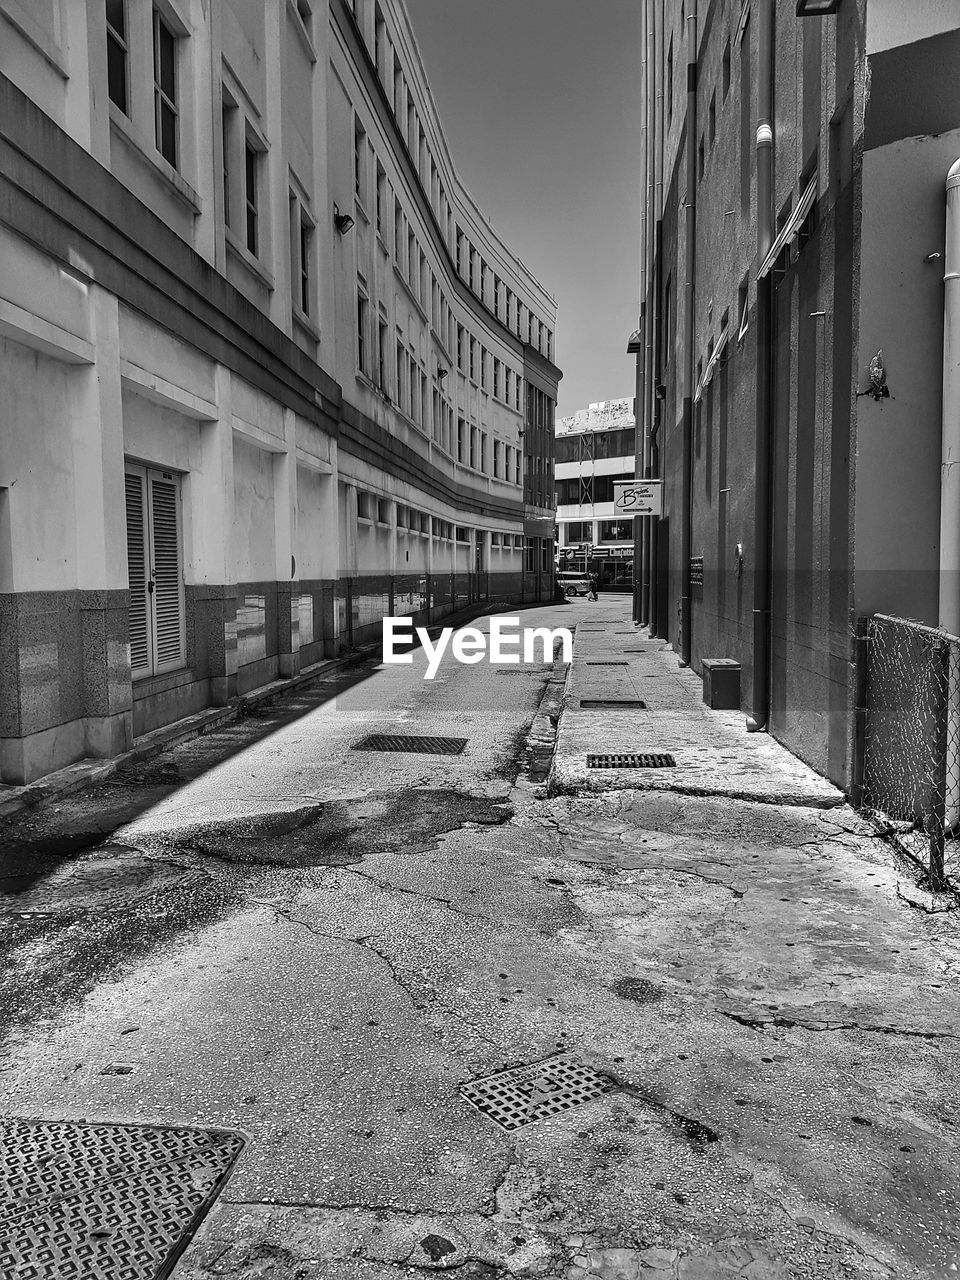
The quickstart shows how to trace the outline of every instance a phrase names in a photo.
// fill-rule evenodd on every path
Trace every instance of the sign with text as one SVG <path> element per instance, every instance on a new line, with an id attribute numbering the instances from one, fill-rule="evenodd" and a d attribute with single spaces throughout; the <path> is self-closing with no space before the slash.
<path id="1" fill-rule="evenodd" d="M 614 507 L 616 515 L 635 516 L 662 516 L 662 480 L 635 480 L 628 482 L 619 482 L 614 484 Z"/>

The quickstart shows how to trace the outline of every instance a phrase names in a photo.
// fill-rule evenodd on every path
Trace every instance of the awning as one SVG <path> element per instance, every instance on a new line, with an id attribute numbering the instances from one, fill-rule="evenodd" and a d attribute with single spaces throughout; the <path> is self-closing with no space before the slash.
<path id="1" fill-rule="evenodd" d="M 693 401 L 698 402 L 711 381 L 722 354 L 728 341 L 729 331 L 728 325 L 723 328 L 715 347 L 698 383 Z"/>
<path id="2" fill-rule="evenodd" d="M 797 237 L 801 226 L 812 208 L 816 195 L 817 180 L 815 175 L 808 183 L 795 209 L 777 236 L 758 271 L 758 279 L 765 277 L 771 271 L 782 250 Z"/>

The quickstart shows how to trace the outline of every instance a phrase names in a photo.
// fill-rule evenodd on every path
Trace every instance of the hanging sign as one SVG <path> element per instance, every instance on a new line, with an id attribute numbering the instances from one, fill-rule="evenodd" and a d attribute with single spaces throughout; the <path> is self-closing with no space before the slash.
<path id="1" fill-rule="evenodd" d="M 662 490 L 663 482 L 659 480 L 635 480 L 628 482 L 619 482 L 614 484 L 614 514 L 628 516 L 662 516 Z"/>

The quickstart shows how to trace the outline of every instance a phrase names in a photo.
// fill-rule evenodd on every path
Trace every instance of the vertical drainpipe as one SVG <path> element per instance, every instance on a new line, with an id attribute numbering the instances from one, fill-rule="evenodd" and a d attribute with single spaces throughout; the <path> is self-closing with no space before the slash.
<path id="1" fill-rule="evenodd" d="M 664 27 L 663 0 L 654 0 L 653 96 L 651 121 L 653 166 L 650 216 L 651 293 L 653 297 L 651 382 L 648 391 L 649 415 L 646 479 L 655 479 L 658 475 L 656 435 L 659 413 L 657 390 L 661 366 L 662 322 L 661 306 L 662 290 L 662 198 L 664 91 L 663 65 Z M 648 517 L 648 626 L 651 634 L 656 636 L 658 627 L 658 562 L 657 553 L 659 522 L 657 517 Z"/>
<path id="2" fill-rule="evenodd" d="M 639 349 L 636 353 L 635 402 L 635 474 L 642 477 L 644 460 L 644 430 L 643 407 L 645 400 L 645 383 L 644 378 L 645 344 L 644 338 L 646 310 L 645 305 L 648 271 L 647 244 L 649 150 L 650 142 L 648 125 L 647 102 L 650 89 L 650 68 L 647 50 L 647 35 L 649 19 L 649 0 L 645 0 L 641 10 L 641 63 L 642 141 L 639 300 Z M 633 571 L 633 619 L 641 624 L 646 621 L 643 610 L 644 592 L 643 574 L 644 556 L 644 529 L 641 517 L 633 517 L 634 550 Z"/>
<path id="3" fill-rule="evenodd" d="M 773 272 L 757 280 L 757 372 L 754 513 L 753 632 L 753 681 L 751 711 L 747 718 L 748 732 L 765 731 L 769 720 L 770 678 L 771 571 L 773 388 Z M 773 165 L 774 157 L 773 104 L 774 0 L 758 0 L 758 107 L 756 141 L 757 187 L 757 237 L 758 265 L 763 263 L 773 241 Z"/>
<path id="4" fill-rule="evenodd" d="M 645 361 L 643 469 L 639 474 L 645 479 L 650 477 L 650 456 L 653 419 L 654 388 L 656 380 L 655 347 L 657 300 L 656 285 L 655 206 L 656 152 L 656 104 L 658 89 L 656 0 L 652 0 L 648 6 L 647 37 L 648 93 L 646 106 L 648 137 L 648 182 L 647 186 L 646 255 Z M 653 518 L 644 516 L 643 563 L 644 589 L 642 607 L 643 620 L 648 626 L 651 619 Z"/>
<path id="5" fill-rule="evenodd" d="M 692 533 L 692 457 L 694 342 L 695 327 L 694 316 L 696 256 L 697 118 L 697 0 L 687 0 L 687 63 L 686 154 L 684 355 L 682 425 L 682 520 L 680 544 L 681 571 L 680 612 L 681 639 L 679 660 L 681 666 L 688 666 L 691 658 L 691 626 L 692 622 L 690 568 Z"/>
<path id="6" fill-rule="evenodd" d="M 960 635 L 960 158 L 949 171 L 946 181 L 946 226 L 944 268 L 944 313 L 940 535 L 939 624 L 951 635 Z"/>

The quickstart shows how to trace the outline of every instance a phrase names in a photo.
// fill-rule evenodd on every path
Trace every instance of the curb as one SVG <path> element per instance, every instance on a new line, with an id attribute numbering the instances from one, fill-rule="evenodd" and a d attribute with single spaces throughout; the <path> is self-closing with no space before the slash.
<path id="1" fill-rule="evenodd" d="M 0 820 L 9 818 L 108 779 L 121 769 L 151 759 L 165 749 L 199 737 L 236 720 L 250 708 L 292 691 L 329 673 L 356 666 L 379 650 L 379 643 L 360 647 L 346 655 L 312 664 L 294 676 L 277 680 L 236 698 L 224 707 L 207 709 L 141 736 L 130 750 L 109 759 L 86 758 L 22 787 L 11 787 L 6 795 L 0 794 Z M 469 607 L 428 626 L 428 633 L 432 636 L 444 626 L 459 626 L 484 615 L 515 606 L 511 601 L 493 600 Z"/>

